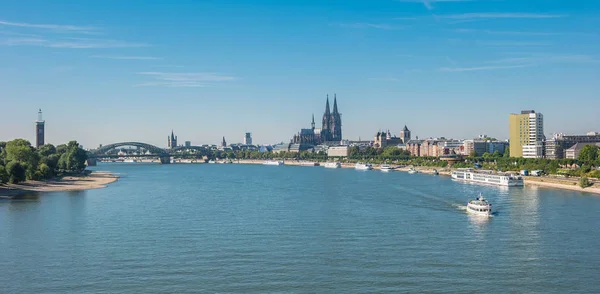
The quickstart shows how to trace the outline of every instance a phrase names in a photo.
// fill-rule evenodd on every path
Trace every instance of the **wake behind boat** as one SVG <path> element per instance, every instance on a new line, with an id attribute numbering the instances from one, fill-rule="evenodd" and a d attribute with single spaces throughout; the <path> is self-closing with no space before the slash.
<path id="1" fill-rule="evenodd" d="M 264 160 L 263 165 L 273 165 L 275 166 L 284 165 L 284 163 L 285 162 L 281 161 L 267 160 L 269 161 L 265 161 Z"/>
<path id="2" fill-rule="evenodd" d="M 470 200 L 467 205 L 467 212 L 472 214 L 484 216 L 491 216 L 492 214 L 492 204 L 491 204 L 480 194 L 478 198 L 474 200 Z"/>
<path id="3" fill-rule="evenodd" d="M 370 170 L 372 169 L 372 165 L 369 163 L 362 163 L 358 162 L 360 163 L 356 163 L 355 168 L 357 170 Z"/>

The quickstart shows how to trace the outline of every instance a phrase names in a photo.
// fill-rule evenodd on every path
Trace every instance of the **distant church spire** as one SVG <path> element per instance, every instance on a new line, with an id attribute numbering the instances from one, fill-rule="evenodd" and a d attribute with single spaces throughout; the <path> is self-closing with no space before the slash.
<path id="1" fill-rule="evenodd" d="M 333 113 L 334 115 L 338 114 L 337 102 L 336 95 L 335 93 L 334 95 L 334 100 Z"/>
<path id="2" fill-rule="evenodd" d="M 226 147 L 227 145 L 226 141 L 224 136 L 223 135 L 222 143 L 222 147 Z"/>
<path id="3" fill-rule="evenodd" d="M 315 125 L 314 112 L 312 115 L 312 121 L 311 125 L 313 130 L 315 129 Z"/>
<path id="4" fill-rule="evenodd" d="M 330 114 L 330 110 L 329 101 L 328 95 L 327 93 L 326 107 L 325 114 L 328 115 Z"/>

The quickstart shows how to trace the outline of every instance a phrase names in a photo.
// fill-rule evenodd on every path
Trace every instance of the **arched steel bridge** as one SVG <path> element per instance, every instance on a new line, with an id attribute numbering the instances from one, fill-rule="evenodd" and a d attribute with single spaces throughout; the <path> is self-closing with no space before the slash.
<path id="1" fill-rule="evenodd" d="M 163 149 L 153 145 L 145 143 L 137 142 L 122 142 L 116 143 L 106 145 L 99 148 L 90 152 L 91 157 L 102 157 L 108 154 L 107 152 L 116 148 L 121 147 L 128 146 L 139 147 L 151 152 L 153 156 L 154 155 L 164 156 L 168 156 L 170 153 Z"/>
<path id="2" fill-rule="evenodd" d="M 197 146 L 181 146 L 170 149 L 164 149 L 150 144 L 139 142 L 121 142 L 105 145 L 88 153 L 88 165 L 95 165 L 97 159 L 111 157 L 159 157 L 162 164 L 163 163 L 170 163 L 170 157 L 177 154 L 180 151 L 188 150 L 203 151 L 208 151 L 205 147 Z M 150 154 L 128 155 L 124 155 L 120 156 L 116 154 L 109 154 L 108 152 L 117 148 L 128 146 L 138 147 L 150 152 Z M 201 152 L 200 155 L 206 155 L 206 152 Z"/>

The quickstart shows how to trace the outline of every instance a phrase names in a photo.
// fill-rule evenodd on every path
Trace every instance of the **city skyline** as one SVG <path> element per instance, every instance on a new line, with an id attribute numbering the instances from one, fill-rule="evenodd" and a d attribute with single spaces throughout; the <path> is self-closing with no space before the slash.
<path id="1" fill-rule="evenodd" d="M 600 119 L 596 114 L 600 85 L 594 82 L 600 74 L 599 35 L 592 28 L 600 26 L 600 3 L 528 1 L 398 1 L 285 1 L 258 1 L 250 5 L 239 1 L 160 3 L 147 4 L 141 1 L 89 3 L 68 1 L 59 7 L 45 1 L 18 1 L 0 4 L 0 83 L 3 108 L 9 109 L 0 118 L 0 142 L 22 137 L 35 143 L 35 110 L 44 109 L 46 142 L 56 144 L 75 139 L 87 148 L 121 141 L 140 141 L 159 146 L 166 146 L 165 136 L 173 129 L 180 139 L 195 144 L 218 144 L 223 136 L 233 143 L 242 141 L 245 132 L 252 132 L 254 144 L 287 142 L 313 113 L 319 117 L 325 95 L 334 92 L 343 99 L 344 139 L 370 138 L 382 128 L 397 134 L 405 124 L 420 138 L 434 137 L 471 138 L 483 134 L 500 139 L 508 138 L 508 114 L 531 108 L 544 114 L 545 134 L 559 133 L 580 134 L 598 130 Z"/>

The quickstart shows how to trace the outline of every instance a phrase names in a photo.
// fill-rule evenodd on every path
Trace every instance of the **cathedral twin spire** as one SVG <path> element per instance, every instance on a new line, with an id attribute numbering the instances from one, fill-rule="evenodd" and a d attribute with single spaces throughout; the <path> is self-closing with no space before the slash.
<path id="1" fill-rule="evenodd" d="M 324 134 L 328 137 L 327 140 L 330 141 L 337 141 L 341 140 L 342 136 L 341 129 L 341 116 L 338 111 L 336 94 L 334 94 L 333 112 L 330 111 L 329 97 L 327 94 L 326 107 L 325 112 L 323 116 L 323 122 L 322 129 L 327 130 Z"/>

